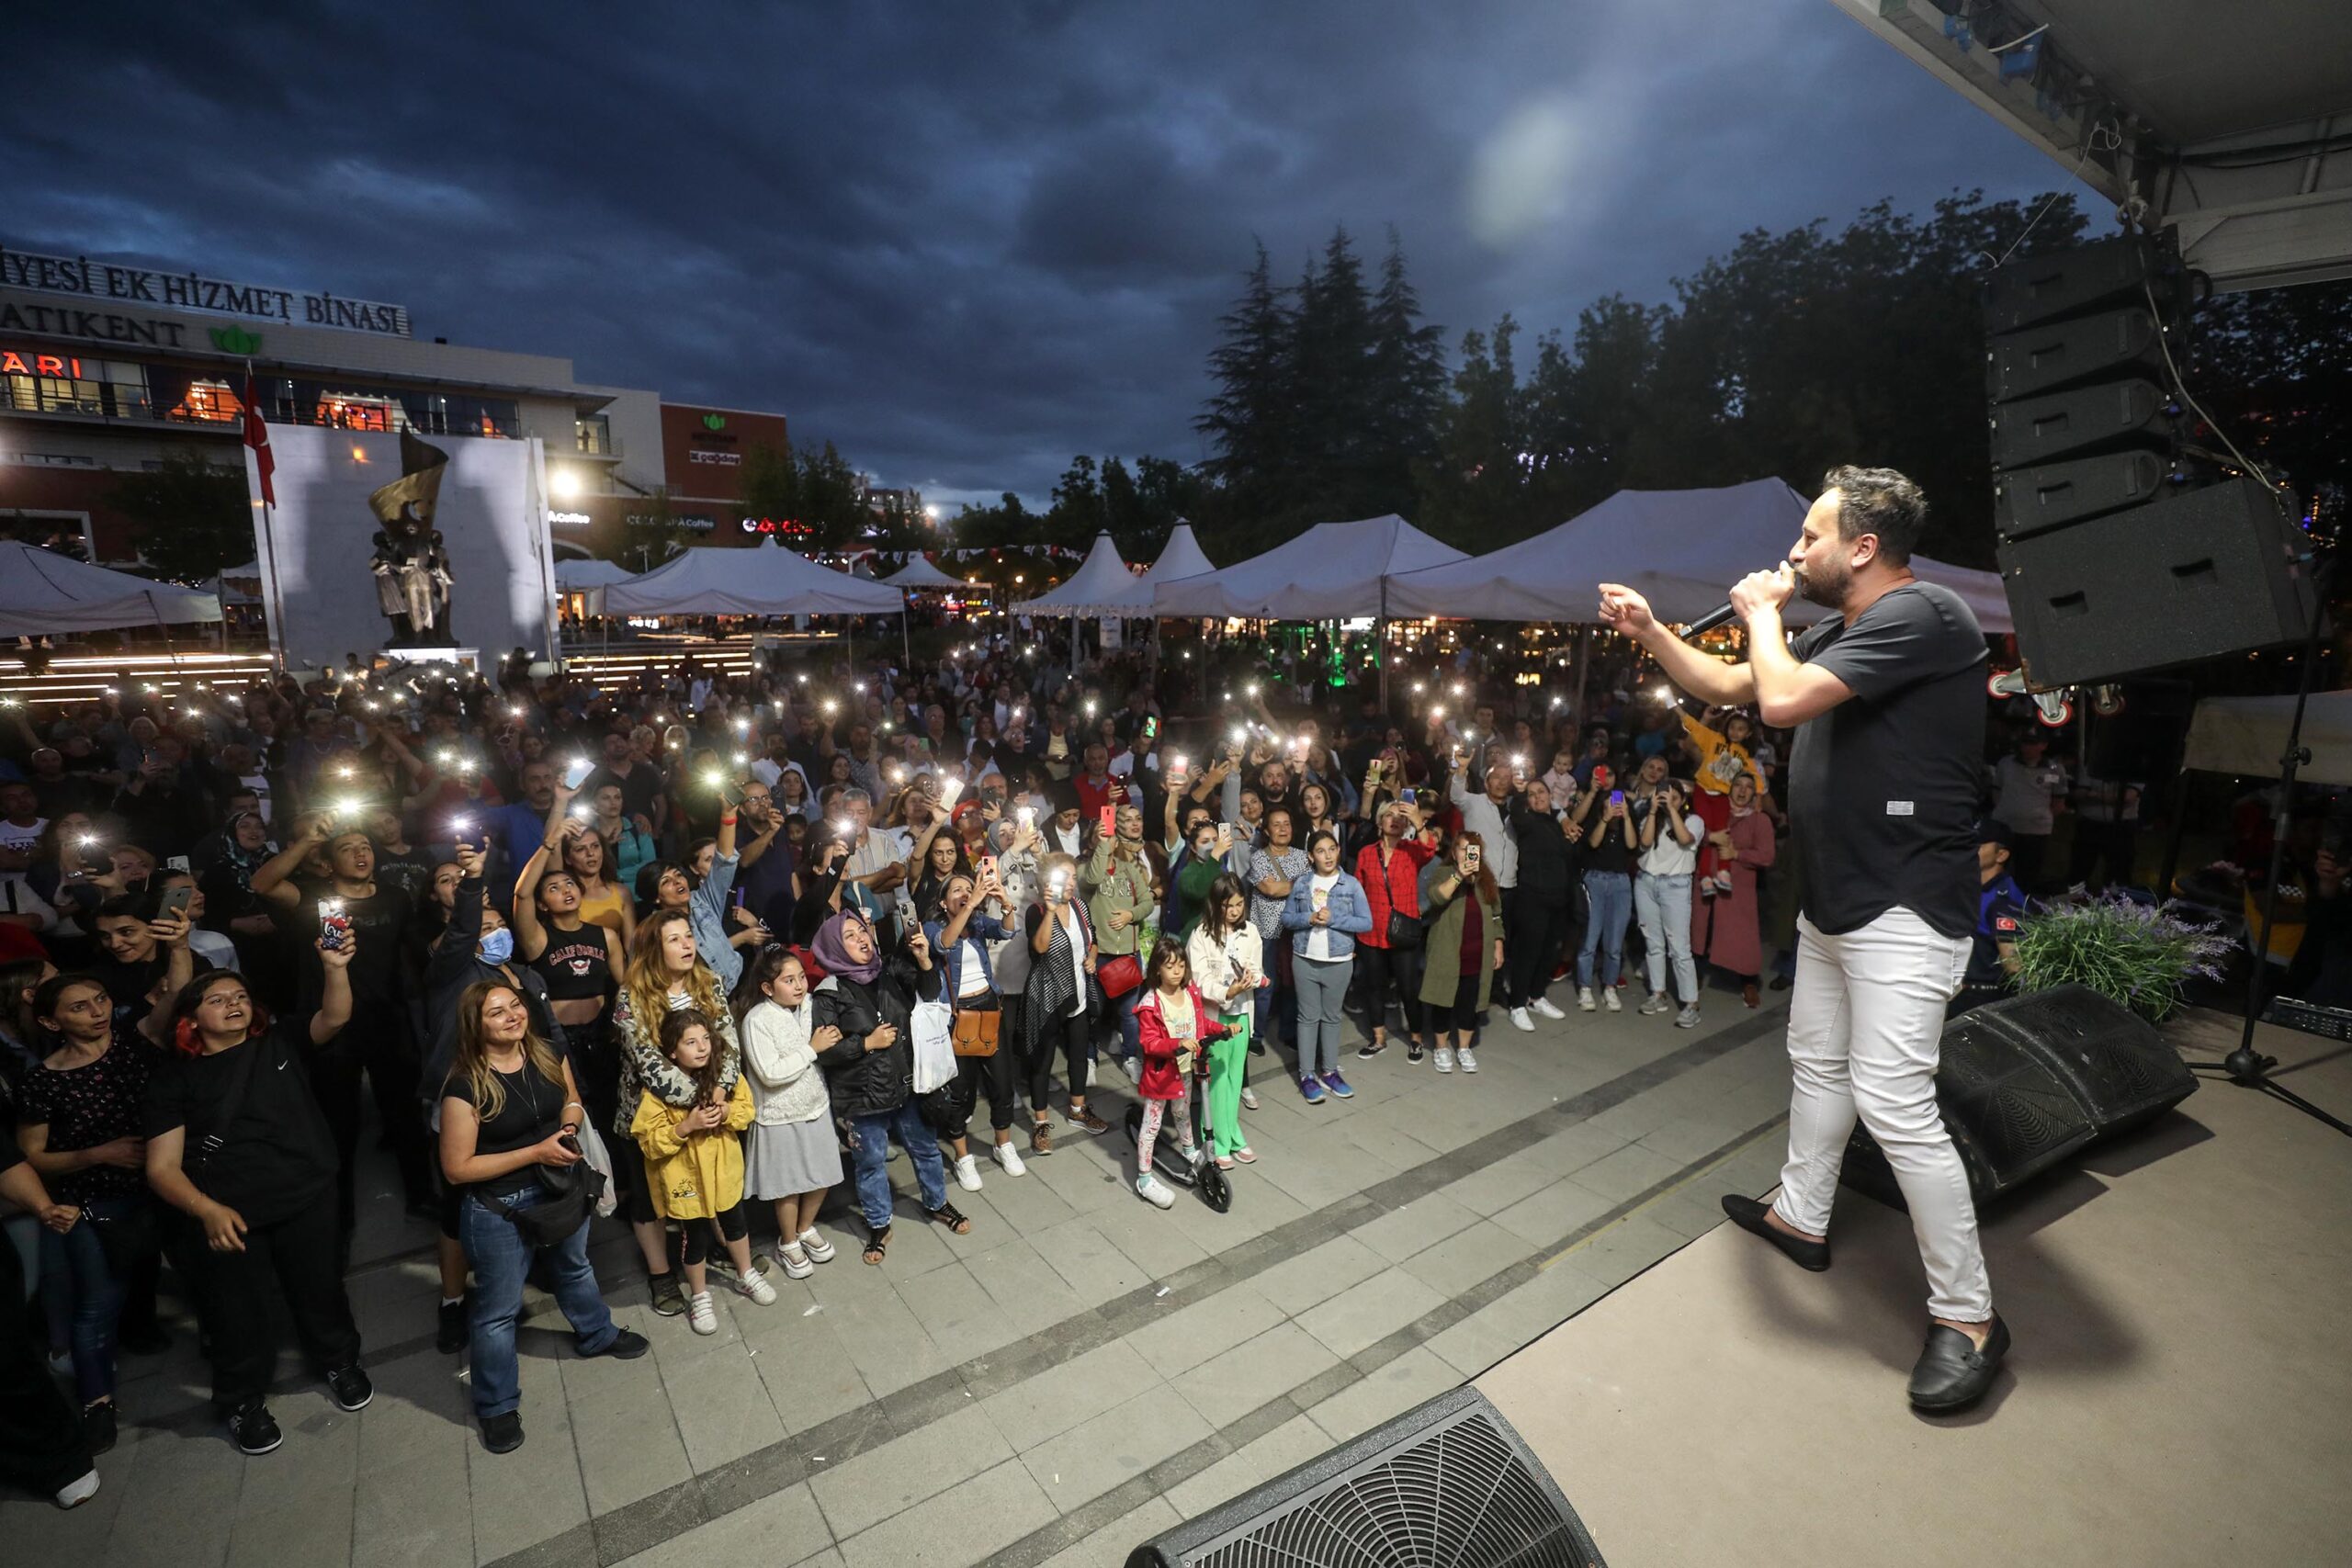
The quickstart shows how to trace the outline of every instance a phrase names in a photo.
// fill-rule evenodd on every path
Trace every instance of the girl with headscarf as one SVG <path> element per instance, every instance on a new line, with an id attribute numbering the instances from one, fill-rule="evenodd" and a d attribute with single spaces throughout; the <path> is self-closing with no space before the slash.
<path id="1" fill-rule="evenodd" d="M 943 986 L 926 935 L 914 924 L 887 953 L 875 927 L 855 910 L 842 910 L 822 923 L 810 948 L 825 976 L 813 992 L 812 1027 L 837 1029 L 841 1038 L 818 1055 L 835 1113 L 848 1122 L 859 1206 L 869 1234 L 862 1257 L 867 1265 L 879 1265 L 887 1253 L 892 1223 L 892 1196 L 887 1169 L 888 1142 L 895 1136 L 910 1155 L 924 1213 L 956 1235 L 968 1234 L 972 1223 L 948 1202 L 944 1161 L 935 1135 L 920 1113 L 913 1089 L 912 1015 L 916 1003 L 940 1000 Z"/>

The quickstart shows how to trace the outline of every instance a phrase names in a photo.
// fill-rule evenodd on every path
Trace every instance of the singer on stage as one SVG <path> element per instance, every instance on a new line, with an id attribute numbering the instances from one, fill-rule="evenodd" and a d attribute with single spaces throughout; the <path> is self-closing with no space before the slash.
<path id="1" fill-rule="evenodd" d="M 1930 1326 L 1907 1391 L 1913 1406 L 1930 1412 L 1958 1411 L 1984 1396 L 2009 1344 L 2008 1329 L 1994 1311 L 1966 1174 L 1939 1117 L 1934 1088 L 1945 1009 L 1969 962 L 1978 877 L 1973 831 L 1985 719 L 1984 640 L 1970 610 L 1949 590 L 1917 581 L 1907 564 L 1927 516 L 1918 487 L 1893 469 L 1833 468 L 1783 566 L 1750 575 L 1730 590 L 1730 606 L 1747 629 L 1748 663 L 1728 665 L 1690 646 L 1653 618 L 1643 596 L 1619 584 L 1601 585 L 1600 620 L 1640 643 L 1683 690 L 1713 705 L 1754 705 L 1767 725 L 1796 728 L 1786 799 L 1804 880 L 1796 972 L 1787 1036 L 1793 1077 L 1788 1158 L 1773 1204 L 1726 1195 L 1725 1213 L 1809 1270 L 1830 1266 L 1827 1235 L 1842 1156 L 1858 1114 L 1886 1155 L 1906 1200 L 1928 1280 Z M 1787 641 L 1781 609 L 1797 591 L 1835 615 Z"/>

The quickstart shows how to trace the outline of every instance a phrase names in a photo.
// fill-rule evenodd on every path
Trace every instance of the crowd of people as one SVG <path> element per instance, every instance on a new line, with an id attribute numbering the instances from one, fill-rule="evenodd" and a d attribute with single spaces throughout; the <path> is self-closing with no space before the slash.
<path id="1" fill-rule="evenodd" d="M 1105 1112 L 1140 1105 L 1131 1182 L 1142 1202 L 1168 1208 L 1167 1161 L 1250 1167 L 1250 1115 L 1275 1088 L 1331 1108 L 1379 1058 L 1459 1075 L 1544 1018 L 1625 1010 L 1698 1025 L 1707 970 L 1747 1008 L 1771 979 L 1762 913 L 1782 822 L 1773 786 L 1785 744 L 1743 712 L 1690 711 L 1604 671 L 1585 710 L 1468 655 L 1390 690 L 1317 688 L 1310 660 L 1112 658 L 1072 679 L 1023 640 L 998 638 L 906 669 L 888 657 L 716 673 L 687 663 L 618 690 L 510 664 L 490 676 L 401 664 L 0 715 L 0 1093 L 13 1267 L 40 1298 L 38 1320 L 0 1309 L 0 1468 L 72 1505 L 115 1432 L 118 1360 L 164 1348 L 159 1290 L 187 1301 L 235 1444 L 258 1455 L 282 1440 L 266 1407 L 280 1302 L 311 1366 L 346 1411 L 371 1397 L 345 1286 L 368 1102 L 412 1214 L 439 1228 L 442 1350 L 466 1353 L 482 1442 L 500 1452 L 523 1441 L 514 1333 L 528 1280 L 554 1296 L 583 1356 L 639 1356 L 649 1342 L 614 1321 L 586 1247 L 591 1216 L 611 1213 L 632 1230 L 654 1313 L 715 1332 L 714 1288 L 762 1305 L 838 1255 L 817 1222 L 837 1187 L 836 1229 L 868 1265 L 884 1264 L 901 1211 L 889 1167 L 903 1156 L 921 1223 L 971 1233 L 954 1198 L 1111 1127 Z M 10 1360 L 20 1332 L 26 1359 L 69 1371 L 74 1395 Z"/>

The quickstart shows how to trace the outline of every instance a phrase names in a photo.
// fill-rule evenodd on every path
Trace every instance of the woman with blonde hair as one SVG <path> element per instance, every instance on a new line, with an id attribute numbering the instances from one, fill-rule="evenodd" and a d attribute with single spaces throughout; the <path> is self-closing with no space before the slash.
<path id="1" fill-rule="evenodd" d="M 538 1172 L 570 1170 L 584 1158 L 578 1133 L 587 1114 L 568 1064 L 534 1028 L 525 997 L 502 981 L 477 981 L 459 998 L 457 1048 L 440 1101 L 440 1159 L 446 1179 L 461 1191 L 460 1238 L 474 1280 L 469 1325 L 471 1395 L 485 1448 L 495 1454 L 510 1451 L 523 1441 L 515 1338 L 525 1281 L 537 1254 L 545 1254 L 552 1293 L 575 1333 L 580 1355 L 631 1359 L 646 1351 L 648 1340 L 614 1324 L 587 1257 L 588 1215 L 560 1241 L 535 1245 L 515 1216 L 550 1200 Z"/>
<path id="2" fill-rule="evenodd" d="M 631 1129 L 643 1093 L 650 1091 L 665 1104 L 691 1110 L 697 1099 L 695 1083 L 666 1057 L 661 1043 L 661 1026 L 670 1012 L 692 1008 L 713 1021 L 719 1066 L 718 1083 L 722 1092 L 730 1092 L 741 1068 L 733 1018 L 718 975 L 696 954 L 695 918 L 684 908 L 668 908 L 654 912 L 640 926 L 627 973 L 612 1010 L 612 1030 L 619 1046 L 618 1113 L 611 1129 L 627 1145 L 612 1144 L 616 1172 L 624 1160 L 638 1160 L 638 1168 L 618 1180 L 630 1224 L 647 1261 L 653 1310 L 664 1316 L 680 1315 L 685 1309 L 668 1235 L 652 1201 L 651 1187 Z"/>

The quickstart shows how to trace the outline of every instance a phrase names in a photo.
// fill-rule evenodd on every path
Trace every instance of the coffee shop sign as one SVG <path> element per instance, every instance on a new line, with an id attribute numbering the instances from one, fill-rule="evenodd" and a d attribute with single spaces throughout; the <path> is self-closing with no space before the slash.
<path id="1" fill-rule="evenodd" d="M 330 293 L 283 289 L 181 272 L 164 271 L 92 260 L 85 256 L 65 256 L 0 248 L 0 287 L 96 299 L 134 302 L 265 321 L 406 337 L 411 334 L 410 316 L 403 306 L 344 299 Z"/>

